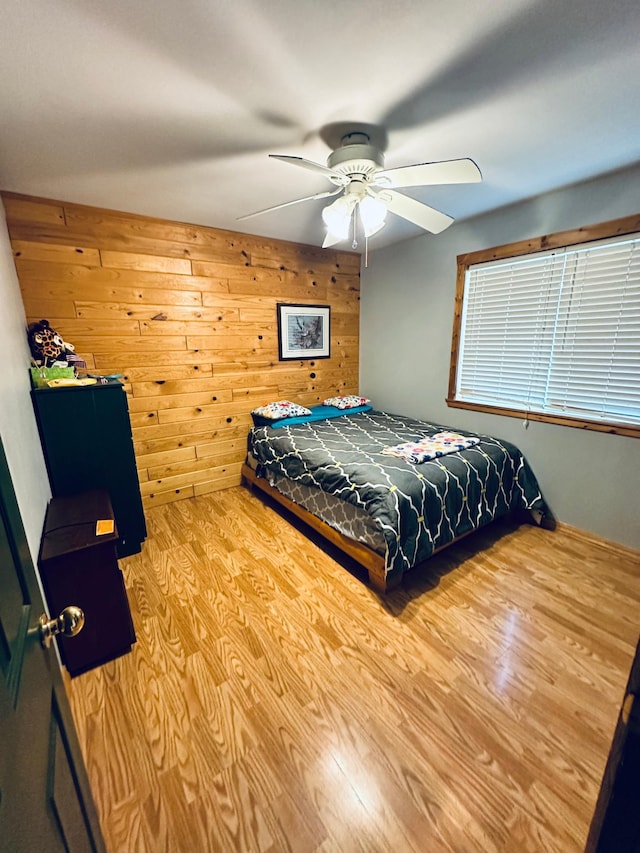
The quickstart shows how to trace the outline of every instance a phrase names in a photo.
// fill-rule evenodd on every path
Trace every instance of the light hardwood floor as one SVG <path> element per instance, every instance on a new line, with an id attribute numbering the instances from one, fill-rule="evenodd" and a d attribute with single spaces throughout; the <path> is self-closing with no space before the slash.
<path id="1" fill-rule="evenodd" d="M 383 599 L 258 498 L 239 487 L 154 508 L 147 513 L 150 536 L 141 554 L 122 561 L 138 638 L 132 653 L 67 683 L 107 843 L 110 853 L 228 851 L 344 851 L 437 853 L 441 851 L 537 851 L 567 853 L 583 849 L 640 626 L 640 558 L 622 548 L 611 552 L 570 532 L 501 525 L 474 535 L 436 557 Z"/>

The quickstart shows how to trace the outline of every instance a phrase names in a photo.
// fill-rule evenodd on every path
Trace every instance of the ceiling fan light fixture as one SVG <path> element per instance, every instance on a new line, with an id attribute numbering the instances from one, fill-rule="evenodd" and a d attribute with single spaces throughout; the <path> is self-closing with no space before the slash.
<path id="1" fill-rule="evenodd" d="M 367 196 L 359 202 L 359 210 L 361 222 L 366 236 L 370 237 L 379 232 L 385 224 L 387 208 L 383 201 L 372 196 Z"/>
<path id="2" fill-rule="evenodd" d="M 334 202 L 323 209 L 322 217 L 327 227 L 329 234 L 337 239 L 342 240 L 348 239 L 353 212 L 357 199 L 352 196 L 342 196 Z"/>

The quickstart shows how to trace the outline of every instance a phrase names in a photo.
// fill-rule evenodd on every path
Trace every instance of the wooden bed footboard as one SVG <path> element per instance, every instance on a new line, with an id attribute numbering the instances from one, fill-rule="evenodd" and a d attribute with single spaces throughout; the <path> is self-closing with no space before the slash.
<path id="1" fill-rule="evenodd" d="M 393 583 L 387 582 L 384 567 L 384 557 L 367 546 L 339 532 L 317 517 L 279 492 L 276 488 L 272 487 L 266 478 L 259 477 L 251 467 L 245 463 L 242 467 L 241 474 L 246 484 L 262 491 L 297 517 L 338 549 L 353 559 L 367 571 L 370 585 L 378 592 L 383 593 L 387 592 L 401 581 L 400 577 Z"/>

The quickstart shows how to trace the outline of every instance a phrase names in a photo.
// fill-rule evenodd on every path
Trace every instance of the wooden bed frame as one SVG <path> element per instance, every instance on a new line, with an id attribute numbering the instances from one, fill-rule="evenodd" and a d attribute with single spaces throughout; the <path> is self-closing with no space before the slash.
<path id="1" fill-rule="evenodd" d="M 389 585 L 386 580 L 384 568 L 385 561 L 384 557 L 364 544 L 344 535 L 281 493 L 269 483 L 266 478 L 258 477 L 253 469 L 244 463 L 241 470 L 242 478 L 248 486 L 259 489 L 296 516 L 333 545 L 353 559 L 367 570 L 370 584 L 375 590 L 382 593 L 386 592 L 399 583 L 401 578 L 394 584 Z"/>
<path id="2" fill-rule="evenodd" d="M 383 556 L 364 544 L 341 533 L 281 493 L 263 477 L 258 477 L 256 472 L 245 462 L 241 470 L 242 479 L 249 488 L 257 488 L 296 516 L 338 549 L 353 559 L 367 571 L 370 585 L 378 592 L 384 594 L 398 585 L 403 580 L 401 576 L 388 581 L 385 572 L 385 561 Z M 433 555 L 466 537 L 474 531 L 469 531 L 451 542 L 434 550 Z"/>

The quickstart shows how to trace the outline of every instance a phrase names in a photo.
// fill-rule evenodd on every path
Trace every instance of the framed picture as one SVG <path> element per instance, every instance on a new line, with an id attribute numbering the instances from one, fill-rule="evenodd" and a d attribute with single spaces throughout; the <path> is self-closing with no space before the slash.
<path id="1" fill-rule="evenodd" d="M 277 304 L 279 354 L 279 360 L 296 359 L 314 359 L 330 357 L 330 306 L 283 304 Z"/>

